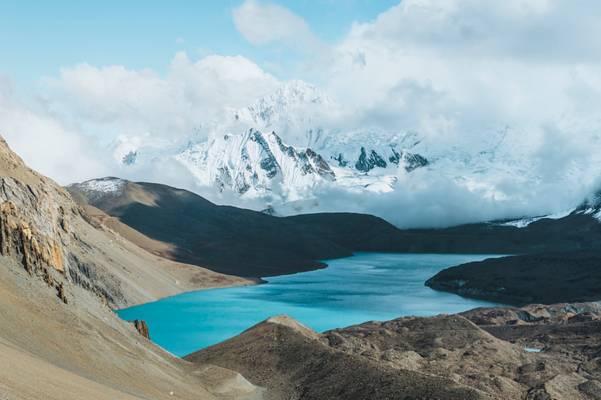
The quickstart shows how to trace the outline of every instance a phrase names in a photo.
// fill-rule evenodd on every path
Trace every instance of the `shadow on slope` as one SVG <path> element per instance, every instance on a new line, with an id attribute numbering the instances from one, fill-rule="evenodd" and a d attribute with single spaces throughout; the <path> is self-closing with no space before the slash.
<path id="1" fill-rule="evenodd" d="M 75 197 L 96 207 L 152 239 L 168 245 L 171 249 L 167 252 L 153 248 L 147 243 L 137 243 L 153 253 L 165 255 L 177 261 L 199 265 L 224 273 L 248 277 L 264 277 L 305 271 L 325 266 L 319 260 L 348 256 L 357 251 L 402 252 L 508 254 L 535 253 L 545 251 L 571 251 L 601 248 L 601 223 L 590 214 L 574 213 L 560 219 L 541 219 L 522 228 L 496 223 L 481 223 L 441 229 L 418 229 L 400 230 L 380 218 L 368 215 L 348 213 L 321 213 L 284 217 L 276 217 L 254 211 L 227 206 L 220 206 L 190 192 L 160 184 L 127 182 L 112 177 L 73 185 L 68 188 Z M 97 182 L 104 184 L 121 183 L 118 190 L 106 191 L 94 189 Z"/>

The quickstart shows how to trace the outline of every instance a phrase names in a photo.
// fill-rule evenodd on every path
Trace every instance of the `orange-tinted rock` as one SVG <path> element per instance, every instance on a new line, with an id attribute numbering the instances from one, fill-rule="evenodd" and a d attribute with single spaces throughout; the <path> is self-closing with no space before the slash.
<path id="1" fill-rule="evenodd" d="M 133 320 L 132 323 L 136 329 L 140 334 L 141 335 L 150 340 L 149 329 L 147 323 L 143 320 Z"/>

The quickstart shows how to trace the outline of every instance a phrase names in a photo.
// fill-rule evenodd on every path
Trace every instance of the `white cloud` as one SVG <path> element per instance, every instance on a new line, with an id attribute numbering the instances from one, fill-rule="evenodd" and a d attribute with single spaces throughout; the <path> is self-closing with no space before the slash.
<path id="1" fill-rule="evenodd" d="M 477 0 L 404 0 L 398 5 L 383 13 L 373 22 L 355 24 L 349 37 L 362 37 L 394 44 L 396 52 L 403 48 L 459 57 L 467 57 L 538 61 L 555 62 L 586 62 L 600 59 L 601 44 L 596 39 L 601 32 L 596 16 L 601 9 L 601 4 L 594 1 L 575 2 L 568 0 L 510 0 L 499 2 L 485 2 Z"/>
<path id="2" fill-rule="evenodd" d="M 466 221 L 475 216 L 505 216 L 509 213 L 550 211 L 571 206 L 597 182 L 600 173 L 601 129 L 601 93 L 601 27 L 593 17 L 601 11 L 601 3 L 558 0 L 512 0 L 501 2 L 488 2 L 477 0 L 405 0 L 370 22 L 355 24 L 348 35 L 336 47 L 330 63 L 324 66 L 326 87 L 343 103 L 348 112 L 346 124 L 352 127 L 377 126 L 391 130 L 414 131 L 426 136 L 438 149 L 439 154 L 447 149 L 463 149 L 465 154 L 475 154 L 490 135 L 509 127 L 513 134 L 505 142 L 507 160 L 518 163 L 525 160 L 524 172 L 534 179 L 524 183 L 522 176 L 503 173 L 498 175 L 482 174 L 481 182 L 503 196 L 493 201 L 473 183 L 469 193 L 440 181 L 440 177 L 425 176 L 427 187 L 406 186 L 398 193 L 376 197 L 366 194 L 347 203 L 364 211 L 383 213 L 400 223 L 428 221 L 428 209 L 444 223 Z M 435 186 L 446 187 L 451 197 L 436 192 Z"/>
<path id="3" fill-rule="evenodd" d="M 278 80 L 265 72 L 253 62 L 241 56 L 230 56 L 209 55 L 195 62 L 191 61 L 185 53 L 177 53 L 164 77 L 151 70 L 134 70 L 119 66 L 97 67 L 85 64 L 62 69 L 60 78 L 49 80 L 48 101 L 63 118 L 71 118 L 82 124 L 84 128 L 114 140 L 117 134 L 140 135 L 151 135 L 176 140 L 193 133 L 227 107 L 242 107 L 261 95 L 273 90 L 278 84 Z"/>
<path id="4" fill-rule="evenodd" d="M 283 43 L 298 49 L 312 50 L 321 45 L 312 32 L 305 20 L 284 7 L 275 4 L 254 0 L 246 0 L 243 4 L 233 10 L 233 17 L 235 25 L 239 32 L 251 43 L 257 45 L 263 45 L 278 42 Z"/>
<path id="5" fill-rule="evenodd" d="M 7 141 L 14 151 L 18 153 L 30 167 L 42 172 L 56 179 L 63 184 L 69 183 L 93 176 L 102 176 L 106 174 L 107 170 L 104 165 L 100 151 L 93 139 L 84 136 L 62 123 L 45 109 L 42 104 L 27 104 L 19 100 L 7 80 L 0 80 L 0 133 Z"/>
<path id="6" fill-rule="evenodd" d="M 167 147 L 174 146 L 193 135 L 202 135 L 208 132 L 203 129 L 225 110 L 245 106 L 260 96 L 272 91 L 279 85 L 279 81 L 251 61 L 241 56 L 210 55 L 193 62 L 185 53 L 177 53 L 171 62 L 167 73 L 163 76 L 150 69 L 136 70 L 117 65 L 100 67 L 84 64 L 63 68 L 59 77 L 45 79 L 46 89 L 39 100 L 19 101 L 8 82 L 2 82 L 0 93 L 0 132 L 32 167 L 64 184 L 100 176 L 124 173 L 116 167 L 111 151 L 119 137 L 144 138 L 145 142 Z M 133 171 L 132 178 L 168 182 L 177 175 L 181 184 L 188 187 L 188 177 L 181 176 L 181 171 L 175 172 L 176 166 L 162 168 L 158 167 L 145 172 Z"/>
<path id="7" fill-rule="evenodd" d="M 500 2 L 488 2 L 476 0 L 406 0 L 378 16 L 373 22 L 355 24 L 346 38 L 337 45 L 329 64 L 325 66 L 327 87 L 353 110 L 353 124 L 377 125 L 383 122 L 390 128 L 413 130 L 441 137 L 457 136 L 472 138 L 489 129 L 500 129 L 506 125 L 530 131 L 535 137 L 544 125 L 568 119 L 577 120 L 599 118 L 600 112 L 584 105 L 600 101 L 601 57 L 601 27 L 592 16 L 601 11 L 601 3 L 558 0 L 512 0 Z"/>

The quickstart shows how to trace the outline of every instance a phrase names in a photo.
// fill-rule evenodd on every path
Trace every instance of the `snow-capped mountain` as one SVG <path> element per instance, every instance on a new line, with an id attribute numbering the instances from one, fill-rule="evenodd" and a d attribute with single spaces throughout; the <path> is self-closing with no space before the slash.
<path id="1" fill-rule="evenodd" d="M 574 210 L 574 213 L 588 215 L 590 215 L 600 221 L 601 221 L 601 190 L 594 193 L 580 205 Z"/>
<path id="2" fill-rule="evenodd" d="M 259 99 L 254 103 L 244 108 L 233 110 L 228 110 L 229 124 L 225 129 L 229 129 L 241 126 L 256 129 L 263 132 L 270 132 L 275 131 L 291 145 L 303 147 L 314 147 L 326 137 L 339 131 L 331 128 L 342 113 L 342 109 L 335 100 L 330 97 L 324 92 L 314 86 L 301 81 L 294 81 L 284 84 L 274 92 Z"/>
<path id="3" fill-rule="evenodd" d="M 120 136 L 113 146 L 114 158 L 126 172 L 140 172 L 172 160 L 177 161 L 193 176 L 200 187 L 211 188 L 218 193 L 231 192 L 241 197 L 263 200 L 264 206 L 312 199 L 315 188 L 329 185 L 351 190 L 368 190 L 374 192 L 392 192 L 399 176 L 428 165 L 428 160 L 423 155 L 407 150 L 406 145 L 415 145 L 409 138 L 386 135 L 376 136 L 371 131 L 344 133 L 330 127 L 340 114 L 340 108 L 336 102 L 318 89 L 303 82 L 296 81 L 285 84 L 273 93 L 244 108 L 225 111 L 225 116 L 205 124 L 184 143 L 166 143 L 148 136 Z"/>
<path id="4" fill-rule="evenodd" d="M 117 197 L 124 191 L 127 182 L 119 178 L 111 177 L 103 177 L 105 178 L 94 179 L 68 186 L 71 187 L 75 187 L 89 199 L 92 201 L 97 201 L 101 199 L 113 197 Z"/>
<path id="5" fill-rule="evenodd" d="M 310 211 L 320 209 L 319 195 L 332 189 L 360 193 L 409 193 L 417 188 L 426 193 L 430 182 L 447 182 L 490 202 L 502 202 L 508 199 L 523 204 L 529 204 L 527 196 L 537 188 L 545 189 L 546 160 L 563 159 L 539 152 L 544 139 L 525 142 L 523 132 L 508 128 L 478 132 L 468 138 L 439 135 L 427 135 L 414 132 L 393 132 L 368 127 L 348 129 L 347 122 L 351 117 L 342 113 L 343 107 L 321 90 L 302 82 L 285 83 L 277 90 L 247 106 L 237 109 L 226 109 L 212 121 L 199 121 L 198 129 L 186 138 L 168 141 L 165 135 L 122 136 L 114 143 L 112 152 L 121 169 L 115 173 L 131 179 L 148 179 L 185 186 L 219 202 L 261 209 L 272 207 L 278 212 L 287 209 Z M 578 160 L 566 160 L 560 179 L 581 182 L 583 169 Z M 555 206 L 542 210 L 524 210 L 527 215 L 542 215 L 561 211 Z M 570 203 L 569 193 L 561 193 L 568 200 L 563 203 Z M 524 187 L 533 188 L 529 191 L 517 190 Z"/>
<path id="6" fill-rule="evenodd" d="M 395 135 L 391 136 L 389 132 L 379 135 L 371 131 L 342 132 L 339 128 L 334 128 L 342 113 L 342 109 L 335 100 L 319 89 L 302 81 L 295 81 L 285 84 L 273 93 L 260 99 L 250 106 L 231 112 L 236 124 L 264 132 L 275 132 L 290 145 L 311 148 L 326 158 L 334 167 L 349 167 L 365 174 L 375 168 L 386 168 L 390 165 L 395 166 L 401 165 L 408 171 L 427 165 L 427 160 L 422 156 L 406 151 L 405 145 L 416 145 L 411 140 L 412 135 L 402 135 L 401 140 Z"/>
<path id="7" fill-rule="evenodd" d="M 579 205 L 577 207 L 564 210 L 563 211 L 547 215 L 533 216 L 509 220 L 499 221 L 493 222 L 494 224 L 502 226 L 511 226 L 519 228 L 525 228 L 534 223 L 544 219 L 549 220 L 562 220 L 576 216 L 587 216 L 601 223 L 601 191 L 595 191 Z"/>
<path id="8" fill-rule="evenodd" d="M 415 135 L 409 134 L 399 135 L 383 134 L 370 131 L 356 131 L 336 134 L 322 138 L 315 145 L 317 151 L 327 155 L 328 160 L 334 165 L 341 167 L 349 167 L 359 172 L 368 173 L 375 169 L 382 169 L 402 167 L 407 173 L 429 164 L 425 157 L 412 150 L 419 142 Z"/>
<path id="9" fill-rule="evenodd" d="M 230 190 L 242 196 L 255 198 L 266 197 L 270 205 L 274 198 L 286 202 L 311 198 L 313 190 L 319 185 L 332 185 L 344 188 L 384 192 L 392 191 L 399 175 L 429 165 L 425 156 L 406 150 L 405 145 L 415 145 L 410 139 L 400 140 L 396 136 L 384 135 L 376 138 L 370 131 L 346 133 L 332 127 L 341 114 L 341 108 L 335 101 L 322 91 L 301 81 L 295 81 L 283 85 L 273 93 L 244 108 L 228 111 L 226 120 L 211 124 L 206 136 L 210 139 L 192 140 L 174 157 L 188 168 L 202 186 L 214 186 L 220 191 Z"/>
<path id="10" fill-rule="evenodd" d="M 429 164 L 422 155 L 410 153 L 398 148 L 393 144 L 385 145 L 383 150 L 363 146 L 359 143 L 354 143 L 355 152 L 328 152 L 326 157 L 310 148 L 298 147 L 286 144 L 276 132 L 265 133 L 252 128 L 241 134 L 225 134 L 200 143 L 191 143 L 181 152 L 175 156 L 197 179 L 202 186 L 213 186 L 220 191 L 230 190 L 242 196 L 254 198 L 264 197 L 270 202 L 276 199 L 286 202 L 311 198 L 312 192 L 317 185 L 333 185 L 350 189 L 357 188 L 373 191 L 392 191 L 399 171 L 409 172 Z"/>
<path id="11" fill-rule="evenodd" d="M 201 185 L 214 186 L 221 191 L 229 189 L 239 194 L 253 197 L 272 195 L 289 200 L 297 200 L 308 195 L 312 187 L 321 182 L 335 182 L 336 175 L 327 162 L 318 154 L 309 148 L 297 148 L 285 144 L 279 136 L 273 132 L 267 134 L 251 129 L 239 135 L 226 134 L 198 144 L 191 144 L 183 151 L 175 156 L 198 180 Z"/>

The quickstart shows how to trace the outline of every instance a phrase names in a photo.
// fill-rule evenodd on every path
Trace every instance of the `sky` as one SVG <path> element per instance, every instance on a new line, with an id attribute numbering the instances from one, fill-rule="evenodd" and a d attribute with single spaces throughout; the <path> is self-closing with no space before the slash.
<path id="1" fill-rule="evenodd" d="M 416 132 L 439 149 L 470 150 L 494 139 L 499 132 L 509 132 L 506 155 L 513 161 L 528 160 L 528 173 L 537 178 L 525 186 L 510 178 L 458 185 L 435 178 L 415 175 L 411 196 L 390 195 L 367 201 L 384 215 L 392 214 L 402 206 L 414 213 L 413 222 L 433 210 L 444 209 L 447 198 L 455 199 L 451 212 L 469 221 L 466 200 L 487 213 L 483 218 L 523 212 L 554 211 L 570 205 L 598 186 L 601 149 L 601 2 L 595 0 L 344 0 L 113 1 L 93 2 L 7 0 L 0 7 L 0 133 L 32 167 L 64 184 L 116 173 L 105 153 L 108 146 L 123 135 L 169 146 L 200 133 L 227 110 L 244 107 L 295 79 L 313 84 L 337 104 L 337 112 L 320 122 L 340 131 L 375 129 L 388 133 Z M 508 200 L 501 206 L 479 191 L 485 185 Z M 341 194 L 327 194 L 334 204 Z M 440 187 L 454 193 L 446 198 Z M 150 174 L 147 180 L 166 180 Z M 430 208 L 420 207 L 426 198 Z M 294 137 L 284 138 L 294 144 Z"/>
<path id="2" fill-rule="evenodd" d="M 59 74 L 61 68 L 82 63 L 100 66 L 107 65 L 121 65 L 134 69 L 149 68 L 162 73 L 166 72 L 170 60 L 176 52 L 185 51 L 194 59 L 208 54 L 242 55 L 255 61 L 281 78 L 292 78 L 294 67 L 289 61 L 298 58 L 290 51 L 278 45 L 259 47 L 250 44 L 237 29 L 232 16 L 233 11 L 243 3 L 239 0 L 201 1 L 176 0 L 172 1 L 144 0 L 88 2 L 74 2 L 70 0 L 42 1 L 9 1 L 0 4 L 0 34 L 5 40 L 0 41 L 0 52 L 5 55 L 0 67 L 1 73 L 23 86 L 33 86 L 43 77 Z M 332 42 L 339 40 L 348 32 L 355 21 L 369 21 L 397 2 L 388 0 L 290 0 L 277 3 L 303 19 L 321 40 Z"/>

